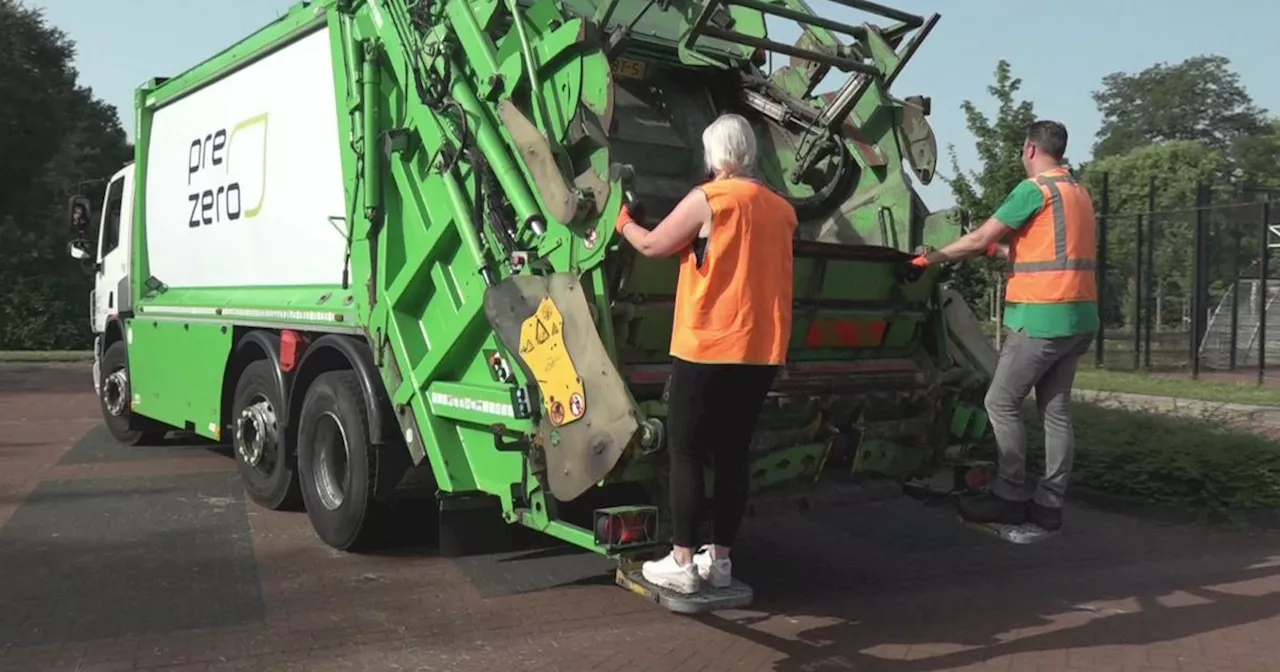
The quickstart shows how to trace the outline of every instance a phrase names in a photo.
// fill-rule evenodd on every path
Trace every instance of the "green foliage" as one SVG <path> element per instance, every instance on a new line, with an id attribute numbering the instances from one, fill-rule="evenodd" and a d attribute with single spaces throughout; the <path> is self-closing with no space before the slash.
<path id="1" fill-rule="evenodd" d="M 92 281 L 66 253 L 65 199 L 80 181 L 113 173 L 132 154 L 114 108 L 76 84 L 77 74 L 72 65 L 75 45 L 60 31 L 46 24 L 42 13 L 11 0 L 0 0 L 0 155 L 7 159 L 0 163 L 0 267 L 0 349 L 24 350 L 85 348 L 90 342 L 88 296 Z"/>
<path id="2" fill-rule="evenodd" d="M 1189 58 L 1177 64 L 1157 63 L 1135 74 L 1116 72 L 1104 77 L 1101 89 L 1092 95 L 1103 117 L 1093 154 L 1096 159 L 1120 155 L 1149 144 L 1180 140 L 1197 142 L 1211 148 L 1226 151 L 1242 138 L 1265 133 L 1268 127 L 1265 111 L 1255 106 L 1226 57 L 1217 55 L 1202 55 Z"/>
<path id="3" fill-rule="evenodd" d="M 1246 430 L 1230 427 L 1226 421 L 1212 417 L 1183 417 L 1081 406 L 1075 417 L 1079 445 L 1073 479 L 1077 485 L 1104 492 L 1137 497 L 1153 502 L 1201 510 L 1263 509 L 1280 507 L 1280 444 Z"/>
<path id="4" fill-rule="evenodd" d="M 1232 427 L 1223 417 L 1206 414 L 1199 417 L 1181 417 L 1163 413 L 1103 408 L 1089 404 L 1075 403 L 1071 412 L 1077 440 L 1071 487 L 1080 488 L 1198 511 L 1254 510 L 1280 508 L 1280 443 L 1246 430 Z M 1043 471 L 1043 427 L 1036 412 L 1025 413 L 1028 443 L 1028 475 L 1037 475 Z M 995 456 L 990 445 L 978 453 L 989 459 Z"/>
<path id="5" fill-rule="evenodd" d="M 1155 264 L 1159 286 L 1170 298 L 1191 296 L 1196 193 L 1198 184 L 1223 184 L 1229 168 L 1227 153 L 1190 140 L 1177 140 L 1141 147 L 1125 154 L 1091 161 L 1081 176 L 1094 198 L 1095 206 L 1101 214 L 1102 176 L 1108 174 L 1110 211 L 1113 215 L 1107 219 L 1108 293 L 1102 310 L 1109 325 L 1131 321 L 1130 297 L 1138 268 L 1136 232 L 1137 214 L 1147 211 L 1150 180 L 1156 179 L 1156 212 L 1155 228 L 1157 232 Z M 1229 246 L 1217 245 L 1215 251 L 1228 252 Z"/>
<path id="6" fill-rule="evenodd" d="M 1231 153 L 1240 172 L 1239 181 L 1246 187 L 1269 189 L 1280 189 L 1280 118 L 1273 118 L 1266 132 L 1241 137 L 1236 140 Z"/>
<path id="7" fill-rule="evenodd" d="M 1110 216 L 1107 221 L 1108 284 L 1100 306 L 1105 324 L 1116 326 L 1133 322 L 1138 265 L 1135 224 L 1138 213 L 1147 211 L 1147 187 L 1153 177 L 1157 186 L 1155 232 L 1157 284 L 1151 290 L 1161 297 L 1162 321 L 1179 324 L 1191 297 L 1197 184 L 1210 185 L 1214 208 L 1206 213 L 1212 238 L 1209 244 L 1211 299 L 1215 304 L 1232 284 L 1233 274 L 1257 258 L 1259 212 L 1256 207 L 1235 207 L 1242 187 L 1280 187 L 1280 120 L 1268 120 L 1266 112 L 1255 105 L 1224 56 L 1195 56 L 1174 65 L 1160 63 L 1134 74 L 1113 72 L 1093 96 L 1103 117 L 1094 159 L 1085 170 L 1085 179 L 1100 210 L 1102 173 L 1110 174 Z"/>
<path id="8" fill-rule="evenodd" d="M 953 145 L 949 147 L 954 177 L 949 183 L 958 204 L 968 210 L 976 226 L 992 215 L 1014 187 L 1027 176 L 1020 160 L 1027 129 L 1035 119 L 1032 102 L 1016 99 L 1023 81 L 1013 76 L 1010 64 L 1001 59 L 995 68 L 994 83 L 986 89 L 997 104 L 995 119 L 991 119 L 968 99 L 960 105 L 965 114 L 967 127 L 974 137 L 976 150 L 983 167 L 978 171 L 964 171 L 960 168 Z M 995 285 L 996 274 L 1001 273 L 1003 267 L 985 259 L 977 259 L 957 266 L 952 283 L 972 306 L 984 305 L 989 292 Z"/>
<path id="9" fill-rule="evenodd" d="M 1280 407 L 1280 388 L 1268 385 L 1258 386 L 1253 378 L 1245 378 L 1238 381 L 1196 380 L 1188 378 L 1185 374 L 1161 374 L 1127 371 L 1112 371 L 1089 368 L 1081 368 L 1076 372 L 1075 389 L 1168 397 L 1176 399 Z"/>

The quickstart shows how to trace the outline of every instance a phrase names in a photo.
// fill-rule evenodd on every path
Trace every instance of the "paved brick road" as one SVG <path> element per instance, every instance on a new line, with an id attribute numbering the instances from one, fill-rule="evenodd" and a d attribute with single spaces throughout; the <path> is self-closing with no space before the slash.
<path id="1" fill-rule="evenodd" d="M 751 520 L 740 550 L 740 572 L 758 591 L 753 609 L 697 619 L 676 616 L 612 586 L 593 557 L 540 552 L 446 561 L 409 542 L 383 554 L 358 556 L 331 552 L 313 537 L 304 514 L 267 512 L 245 502 L 228 455 L 207 447 L 175 445 L 125 450 L 103 438 L 85 366 L 0 366 L 0 652 L 3 672 L 134 670 L 601 670 L 1038 670 L 1280 670 L 1280 552 L 1276 536 L 1166 525 L 1095 511 L 1071 510 L 1069 532 L 1044 545 L 1022 548 L 992 542 L 955 525 L 951 516 L 906 500 L 798 517 Z"/>

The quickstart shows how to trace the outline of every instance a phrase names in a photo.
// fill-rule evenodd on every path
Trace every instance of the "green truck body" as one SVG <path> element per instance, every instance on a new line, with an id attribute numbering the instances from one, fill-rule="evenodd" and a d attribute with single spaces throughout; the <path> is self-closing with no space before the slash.
<path id="1" fill-rule="evenodd" d="M 444 513 L 480 505 L 507 524 L 520 524 L 603 554 L 630 557 L 664 541 L 665 397 L 677 260 L 640 257 L 612 229 L 623 203 L 640 201 L 655 222 L 703 178 L 700 131 L 721 112 L 740 112 L 758 128 L 761 177 L 795 203 L 801 222 L 795 249 L 795 319 L 789 363 L 771 395 L 751 450 L 752 505 L 834 502 L 872 479 L 898 483 L 950 470 L 986 429 L 981 401 L 994 359 L 966 306 L 933 269 L 912 282 L 900 274 L 910 251 L 955 240 L 966 222 L 962 211 L 928 212 L 907 175 L 930 181 L 937 156 L 924 98 L 895 99 L 888 87 L 936 21 L 853 0 L 841 4 L 882 14 L 894 23 L 848 26 L 816 15 L 799 0 L 708 2 L 549 0 L 321 0 L 297 4 L 277 20 L 185 73 L 137 89 L 136 160 L 111 178 L 102 199 L 97 250 L 90 250 L 81 224 L 70 253 L 94 262 L 95 381 L 106 423 L 118 440 L 139 444 L 174 428 L 231 444 L 251 499 L 272 509 L 304 506 L 320 538 L 347 550 L 365 543 L 390 504 L 406 496 L 434 499 Z M 799 22 L 803 36 L 792 46 L 767 39 L 765 14 Z M 828 95 L 813 92 L 830 70 L 847 72 L 849 81 Z M 762 70 L 774 53 L 791 56 L 786 66 Z M 92 201 L 78 196 L 71 205 L 82 216 Z"/>

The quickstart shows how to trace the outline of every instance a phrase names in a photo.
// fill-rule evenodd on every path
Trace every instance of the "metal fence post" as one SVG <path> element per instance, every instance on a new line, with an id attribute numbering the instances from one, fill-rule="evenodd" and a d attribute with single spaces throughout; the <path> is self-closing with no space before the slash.
<path id="1" fill-rule="evenodd" d="M 1270 195 L 1265 195 L 1262 204 L 1259 271 L 1261 290 L 1258 294 L 1258 306 L 1257 311 L 1259 323 L 1257 340 L 1259 349 L 1257 375 L 1257 382 L 1259 386 L 1264 384 L 1265 378 L 1267 335 L 1267 308 L 1269 289 L 1268 285 L 1269 265 L 1270 207 Z"/>
<path id="2" fill-rule="evenodd" d="M 1136 245 L 1134 261 L 1135 267 L 1135 278 L 1132 327 L 1133 331 L 1133 367 L 1136 372 L 1140 367 L 1142 330 L 1143 300 L 1143 293 L 1142 289 L 1143 279 L 1142 257 L 1144 240 L 1143 232 L 1144 226 L 1144 218 L 1142 214 L 1138 214 L 1135 219 L 1135 233 Z"/>
<path id="3" fill-rule="evenodd" d="M 1189 343 L 1193 379 L 1198 379 L 1200 370 L 1199 347 L 1204 338 L 1205 314 L 1208 301 L 1206 272 L 1208 239 L 1207 220 L 1207 210 L 1210 202 L 1209 189 L 1204 185 L 1197 185 L 1197 204 L 1195 216 L 1192 294 L 1192 305 Z"/>
<path id="4" fill-rule="evenodd" d="M 1104 365 L 1105 334 L 1106 326 L 1106 309 L 1108 302 L 1106 291 L 1107 269 L 1107 228 L 1109 209 L 1109 173 L 1103 172 L 1100 199 L 1100 216 L 1097 221 L 1097 289 L 1098 303 L 1097 307 L 1099 322 L 1095 345 L 1095 366 L 1101 369 Z"/>
<path id="5" fill-rule="evenodd" d="M 1239 220 L 1233 219 L 1232 223 L 1233 241 L 1231 271 L 1232 285 L 1230 290 L 1232 299 L 1231 312 L 1231 335 L 1229 343 L 1229 370 L 1233 371 L 1237 368 L 1239 320 L 1240 278 L 1241 227 Z"/>
<path id="6" fill-rule="evenodd" d="M 1147 220 L 1148 229 L 1146 259 L 1148 290 L 1147 295 L 1148 303 L 1144 322 L 1146 328 L 1144 353 L 1145 365 L 1148 370 L 1152 370 L 1152 332 L 1155 320 L 1161 319 L 1159 315 L 1155 315 L 1156 297 L 1160 289 L 1155 267 L 1156 223 L 1155 217 L 1157 181 L 1155 176 L 1150 176 L 1149 181 L 1147 212 Z"/>

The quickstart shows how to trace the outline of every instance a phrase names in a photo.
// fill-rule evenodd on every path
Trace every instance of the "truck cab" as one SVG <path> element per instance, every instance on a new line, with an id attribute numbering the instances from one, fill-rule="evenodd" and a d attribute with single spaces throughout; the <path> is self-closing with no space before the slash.
<path id="1" fill-rule="evenodd" d="M 141 433 L 129 431 L 127 426 L 140 424 L 141 419 L 130 422 L 127 413 L 130 397 L 126 358 L 114 358 L 104 367 L 104 355 L 111 344 L 125 340 L 125 329 L 120 318 L 131 314 L 133 297 L 131 283 L 135 164 L 130 162 L 110 177 L 101 193 L 101 206 L 98 212 L 94 212 L 91 199 L 83 195 L 72 196 L 69 203 L 72 238 L 67 247 L 71 257 L 82 261 L 93 272 L 94 286 L 90 294 L 90 327 L 94 337 L 93 381 L 109 426 L 113 418 L 124 431 L 117 438 L 143 438 Z M 91 234 L 88 224 L 95 216 L 98 221 L 95 240 L 88 239 Z"/>

